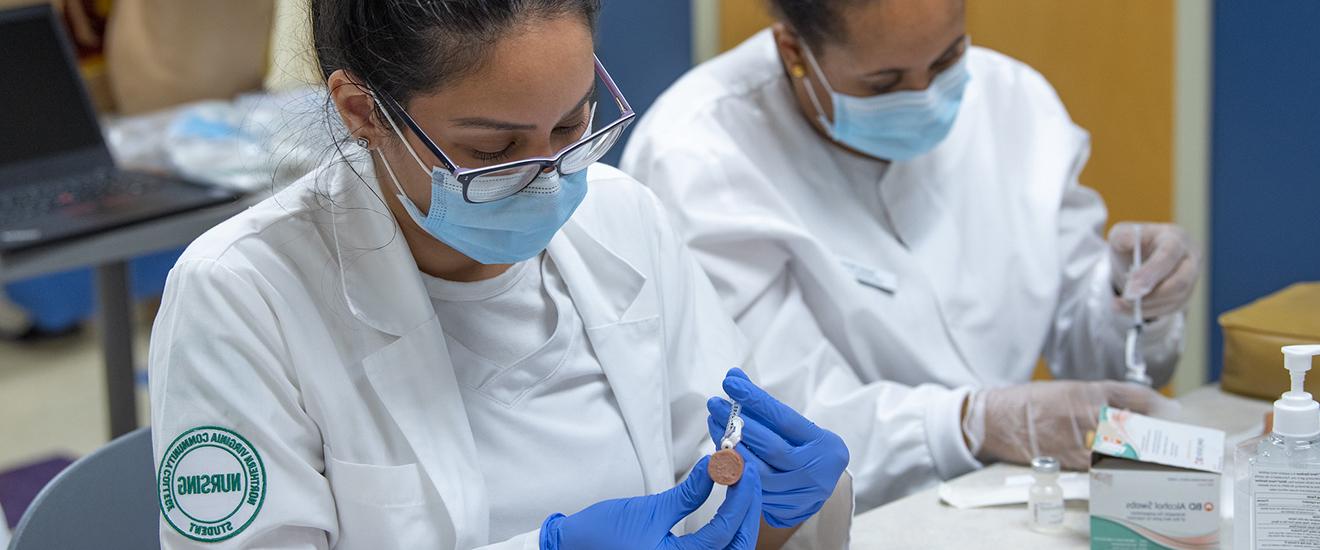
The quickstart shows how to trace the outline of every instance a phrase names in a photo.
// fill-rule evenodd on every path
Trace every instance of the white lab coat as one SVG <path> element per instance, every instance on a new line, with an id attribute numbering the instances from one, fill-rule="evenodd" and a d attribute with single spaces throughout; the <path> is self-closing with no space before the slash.
<path id="1" fill-rule="evenodd" d="M 634 131 L 620 166 L 656 191 L 751 343 L 763 382 L 783 399 L 845 438 L 850 448 L 860 511 L 978 467 L 960 435 L 960 405 L 969 388 L 1028 382 L 1039 357 L 1045 357 L 1056 377 L 1091 379 L 1122 377 L 1125 318 L 1114 309 L 1106 244 L 1100 235 L 1107 214 L 1100 196 L 1077 181 L 1089 151 L 1089 135 L 1072 123 L 1052 88 L 1040 75 L 1020 62 L 980 47 L 970 50 L 971 81 L 952 134 L 929 155 L 890 165 L 853 155 L 819 137 L 797 106 L 769 32 L 765 30 L 732 51 L 694 69 L 661 96 Z M 1167 380 L 1180 350 L 1181 315 L 1159 320 L 1145 333 L 1145 355 L 1156 380 Z"/>
<path id="2" fill-rule="evenodd" d="M 488 541 L 489 501 L 471 431 L 443 334 L 414 261 L 393 217 L 377 197 L 370 162 L 355 162 L 366 184 L 344 162 L 332 165 L 205 234 L 190 246 L 170 275 L 163 304 L 152 334 L 150 378 L 156 463 L 175 436 L 195 426 L 221 426 L 249 440 L 264 461 L 268 483 L 264 504 L 250 526 L 219 544 L 197 544 L 161 521 L 164 548 L 537 548 L 537 524 L 510 541 Z M 649 493 L 671 488 L 711 446 L 704 401 L 719 392 L 725 370 L 745 362 L 745 347 L 703 274 L 670 228 L 654 196 L 617 170 L 600 164 L 591 168 L 589 198 L 549 246 L 615 396 L 634 448 Z M 816 545 L 817 530 L 837 547 L 845 544 L 852 502 L 846 482 L 797 544 Z M 592 449 L 563 449 L 582 456 L 580 470 L 561 473 L 591 483 Z M 537 500 L 538 482 L 527 478 L 522 499 Z"/>

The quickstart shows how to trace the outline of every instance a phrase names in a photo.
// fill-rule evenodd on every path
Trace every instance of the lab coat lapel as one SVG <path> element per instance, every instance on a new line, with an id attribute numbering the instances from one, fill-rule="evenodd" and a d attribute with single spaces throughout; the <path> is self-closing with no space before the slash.
<path id="1" fill-rule="evenodd" d="M 634 306 L 647 282 L 646 276 L 599 242 L 577 223 L 570 221 L 548 247 L 549 255 L 559 269 L 586 329 L 589 341 L 606 376 L 619 407 L 641 466 L 648 491 L 654 492 L 672 487 L 674 478 L 668 406 L 664 399 L 666 365 L 660 318 L 657 312 Z"/>
<path id="2" fill-rule="evenodd" d="M 469 548 L 485 543 L 489 530 L 489 511 L 483 475 L 477 468 L 478 460 L 474 438 L 438 320 L 433 317 L 363 360 L 364 369 L 370 382 L 416 455 L 421 466 L 436 488 L 449 514 L 456 540 L 443 543 L 439 547 Z"/>
<path id="3" fill-rule="evenodd" d="M 377 330 L 396 336 L 404 335 L 434 315 L 434 310 L 423 286 L 415 260 L 391 212 L 367 186 L 378 187 L 371 162 L 354 162 L 340 167 L 341 172 L 331 180 L 330 199 L 324 203 L 331 216 L 330 226 L 340 275 L 341 291 L 354 317 Z"/>
<path id="4" fill-rule="evenodd" d="M 431 480 L 447 510 L 456 539 L 438 546 L 465 548 L 484 544 L 488 534 L 489 511 L 483 476 L 477 468 L 476 447 L 442 331 L 412 255 L 390 212 L 354 176 L 341 174 L 334 180 L 329 207 L 344 296 L 355 319 L 398 339 L 367 354 L 361 362 L 368 380 L 413 450 L 423 470 Z M 376 184 L 369 164 L 355 163 L 354 167 L 371 186 Z"/>

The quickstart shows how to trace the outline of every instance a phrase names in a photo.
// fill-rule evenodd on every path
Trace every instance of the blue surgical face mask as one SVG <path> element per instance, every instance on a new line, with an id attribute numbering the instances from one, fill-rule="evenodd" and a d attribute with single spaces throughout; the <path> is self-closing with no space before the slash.
<path id="1" fill-rule="evenodd" d="M 584 199 L 587 191 L 587 169 L 563 177 L 556 171 L 541 174 L 528 186 L 516 194 L 493 202 L 477 204 L 464 201 L 461 185 L 452 173 L 441 167 L 431 167 L 431 202 L 425 214 L 408 198 L 387 159 L 382 153 L 381 159 L 397 191 L 397 195 L 404 208 L 417 224 L 435 238 L 481 264 L 511 264 L 530 259 L 545 250 L 552 238 L 569 219 Z M 428 170 L 400 133 L 400 138 L 423 170 Z"/>
<path id="2" fill-rule="evenodd" d="M 866 154 L 883 159 L 899 161 L 909 160 L 929 152 L 947 137 L 956 119 L 970 74 L 967 68 L 967 52 L 951 66 L 939 73 L 925 90 L 892 92 L 866 97 L 846 95 L 833 90 L 809 48 L 804 45 L 805 56 L 830 96 L 833 106 L 833 122 L 827 118 L 810 82 L 805 83 L 806 91 L 816 110 L 818 119 L 834 140 Z"/>

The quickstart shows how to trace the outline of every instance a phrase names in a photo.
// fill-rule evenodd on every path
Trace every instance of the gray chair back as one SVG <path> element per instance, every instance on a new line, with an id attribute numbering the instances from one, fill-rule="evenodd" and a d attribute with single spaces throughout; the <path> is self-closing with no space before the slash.
<path id="1" fill-rule="evenodd" d="M 65 469 L 41 490 L 20 520 L 9 546 L 10 550 L 159 549 L 159 507 L 156 494 L 150 428 L 141 428 L 116 439 Z"/>

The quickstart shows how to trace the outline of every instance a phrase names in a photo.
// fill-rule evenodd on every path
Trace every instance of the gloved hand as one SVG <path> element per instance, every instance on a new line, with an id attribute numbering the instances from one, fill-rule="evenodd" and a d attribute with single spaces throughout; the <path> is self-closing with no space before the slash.
<path id="1" fill-rule="evenodd" d="M 734 368 L 729 371 L 723 383 L 726 393 L 741 404 L 741 415 L 744 420 L 742 442 L 756 459 L 748 462 L 747 471 L 755 470 L 753 464 L 763 467 L 761 483 L 763 487 L 762 505 L 765 521 L 773 527 L 784 528 L 799 525 L 817 512 L 832 493 L 849 460 L 849 452 L 843 440 L 835 434 L 817 426 L 752 383 L 741 369 Z M 731 403 L 713 396 L 708 402 L 708 422 L 712 437 L 718 445 L 726 427 L 731 408 Z"/>
<path id="2" fill-rule="evenodd" d="M 760 476 L 754 468 L 746 468 L 739 482 L 730 487 L 714 518 L 695 532 L 684 536 L 676 536 L 670 532 L 673 526 L 697 509 L 709 496 L 713 483 L 707 472 L 708 456 L 699 461 L 685 480 L 670 490 L 658 494 L 629 498 L 608 500 L 590 506 L 572 515 L 552 514 L 542 524 L 540 536 L 540 550 L 663 549 L 670 550 L 730 549 L 735 550 L 754 550 L 758 538 L 762 488 Z"/>
<path id="3" fill-rule="evenodd" d="M 1201 270 L 1201 255 L 1183 228 L 1170 224 L 1122 222 L 1112 227 L 1108 238 L 1111 254 L 1111 283 L 1120 293 L 1119 304 L 1121 311 L 1130 312 L 1134 298 L 1143 297 L 1143 314 L 1151 319 L 1183 310 L 1190 299 Z M 1130 274 L 1133 252 L 1139 232 L 1141 243 L 1142 265 Z"/>
<path id="4" fill-rule="evenodd" d="M 1028 465 L 1035 456 L 1052 456 L 1059 460 L 1063 469 L 1084 470 L 1088 468 L 1090 451 L 1086 441 L 1087 433 L 1095 431 L 1100 408 L 1106 405 L 1155 416 L 1167 416 L 1178 410 L 1178 405 L 1150 388 L 1141 385 L 1114 381 L 1046 381 L 977 391 L 970 396 L 963 420 L 963 431 L 974 454 L 982 461 L 996 460 Z"/>

